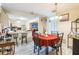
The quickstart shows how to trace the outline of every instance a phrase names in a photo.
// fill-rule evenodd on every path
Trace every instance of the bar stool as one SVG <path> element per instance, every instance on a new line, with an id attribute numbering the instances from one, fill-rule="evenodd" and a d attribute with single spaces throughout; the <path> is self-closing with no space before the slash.
<path id="1" fill-rule="evenodd" d="M 27 42 L 27 33 L 21 33 L 22 38 L 21 43 L 22 45 L 24 40 L 25 39 L 26 44 Z"/>

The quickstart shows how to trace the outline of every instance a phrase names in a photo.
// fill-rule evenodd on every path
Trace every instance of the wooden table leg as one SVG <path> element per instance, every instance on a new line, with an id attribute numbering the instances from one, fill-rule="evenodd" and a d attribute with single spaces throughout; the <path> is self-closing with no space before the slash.
<path id="1" fill-rule="evenodd" d="M 18 47 L 18 39 L 16 37 L 16 44 Z"/>
<path id="2" fill-rule="evenodd" d="M 15 46 L 14 44 L 13 51 L 13 56 L 15 53 Z"/>
<path id="3" fill-rule="evenodd" d="M 48 45 L 46 48 L 46 55 L 48 55 Z"/>
<path id="4" fill-rule="evenodd" d="M 4 52 L 3 50 L 3 46 L 2 48 L 2 56 Z"/>
<path id="5" fill-rule="evenodd" d="M 23 43 L 23 38 L 22 36 L 21 43 L 22 45 Z"/>
<path id="6" fill-rule="evenodd" d="M 26 40 L 26 44 L 27 42 L 27 35 L 26 38 L 25 37 Z"/>
<path id="7" fill-rule="evenodd" d="M 62 45 L 60 48 L 60 55 L 62 55 Z"/>

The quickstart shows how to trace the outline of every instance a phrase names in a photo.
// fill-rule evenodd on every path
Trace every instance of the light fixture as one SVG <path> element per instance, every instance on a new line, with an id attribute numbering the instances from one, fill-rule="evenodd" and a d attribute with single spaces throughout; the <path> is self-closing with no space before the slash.
<path id="1" fill-rule="evenodd" d="M 60 19 L 58 20 L 62 19 L 62 16 L 58 16 L 57 7 L 58 4 L 56 3 L 53 5 L 55 6 L 55 10 L 52 11 L 55 12 L 55 16 L 50 18 L 51 20 L 55 20 L 53 19 L 57 20 Z"/>
<path id="2" fill-rule="evenodd" d="M 59 4 L 55 3 L 54 6 L 55 4 L 55 12 L 56 14 L 55 19 L 58 19 L 57 10 L 57 5 Z"/>
<path id="3" fill-rule="evenodd" d="M 50 20 L 53 20 L 62 19 L 62 16 L 53 16 L 55 17 L 50 17 Z"/>
<path id="4" fill-rule="evenodd" d="M 62 19 L 62 16 L 59 16 L 59 20 Z"/>
<path id="5" fill-rule="evenodd" d="M 21 21 L 17 21 L 17 23 L 21 23 Z"/>
<path id="6" fill-rule="evenodd" d="M 50 20 L 54 20 L 56 18 L 54 17 L 50 17 Z"/>
<path id="7" fill-rule="evenodd" d="M 18 18 L 21 20 L 25 20 L 25 18 L 23 17 Z"/>
<path id="8" fill-rule="evenodd" d="M 55 19 L 59 19 L 59 15 L 58 17 L 56 14 Z"/>
<path id="9" fill-rule="evenodd" d="M 57 5 L 59 4 L 55 3 L 54 4 L 55 8 L 53 9 L 55 10 L 51 11 L 57 14 Z"/>

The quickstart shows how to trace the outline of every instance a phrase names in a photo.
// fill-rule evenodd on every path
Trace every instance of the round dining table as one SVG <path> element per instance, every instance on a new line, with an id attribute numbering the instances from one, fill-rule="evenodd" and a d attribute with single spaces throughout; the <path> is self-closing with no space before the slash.
<path id="1" fill-rule="evenodd" d="M 46 48 L 46 54 L 48 54 L 48 46 L 52 46 L 58 43 L 59 41 L 59 37 L 56 35 L 51 34 L 45 35 L 35 34 L 32 36 L 37 37 L 40 39 L 40 46 L 45 46 Z"/>

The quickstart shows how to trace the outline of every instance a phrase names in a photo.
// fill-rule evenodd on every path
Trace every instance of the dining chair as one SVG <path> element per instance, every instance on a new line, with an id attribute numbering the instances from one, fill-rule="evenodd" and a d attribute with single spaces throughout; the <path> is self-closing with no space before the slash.
<path id="1" fill-rule="evenodd" d="M 41 49 L 42 46 L 40 44 L 40 39 L 37 37 L 33 37 L 34 45 L 34 54 L 36 49 L 38 50 L 38 56 Z M 38 34 L 37 35 L 38 37 Z"/>
<path id="2" fill-rule="evenodd" d="M 22 37 L 21 44 L 23 43 L 25 37 L 25 41 L 27 44 L 27 33 L 21 33 Z"/>
<path id="3" fill-rule="evenodd" d="M 58 54 L 60 48 L 60 53 L 62 56 L 62 45 L 63 37 L 64 33 L 58 33 L 58 35 L 59 39 L 58 37 L 59 41 L 58 40 L 57 44 L 53 45 L 52 48 L 54 48 L 55 51 L 56 49 L 56 54 Z"/>
<path id="4" fill-rule="evenodd" d="M 14 55 L 15 51 L 15 42 L 4 42 L 6 43 L 1 43 L 0 46 L 0 54 L 3 55 Z"/>

